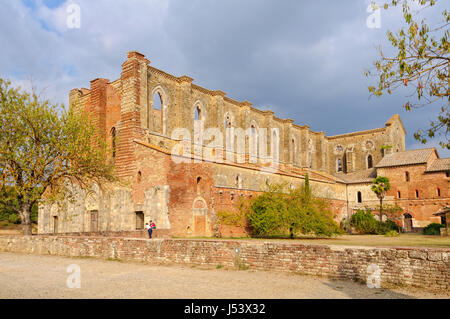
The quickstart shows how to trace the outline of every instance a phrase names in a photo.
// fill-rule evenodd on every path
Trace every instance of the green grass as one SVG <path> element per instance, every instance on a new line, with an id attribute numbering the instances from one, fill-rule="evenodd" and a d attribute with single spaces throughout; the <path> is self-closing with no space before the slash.
<path id="1" fill-rule="evenodd" d="M 3 229 L 19 229 L 20 227 L 21 226 L 17 224 L 11 223 L 7 220 L 2 220 L 4 221 L 0 221 L 0 228 Z"/>
<path id="2" fill-rule="evenodd" d="M 327 244 L 338 245 L 361 246 L 382 246 L 393 247 L 397 246 L 414 247 L 439 247 L 450 248 L 450 237 L 430 236 L 419 234 L 400 234 L 399 236 L 393 237 L 387 237 L 383 235 L 344 235 L 339 238 L 327 239 L 300 239 L 299 241 L 307 243 Z"/>
<path id="3" fill-rule="evenodd" d="M 387 237 L 383 235 L 346 235 L 330 238 L 315 238 L 307 237 L 291 239 L 275 238 L 250 238 L 246 237 L 226 238 L 193 237 L 185 238 L 183 239 L 199 239 L 222 240 L 236 240 L 259 241 L 290 242 L 296 243 L 313 244 L 338 245 L 353 246 L 387 247 L 421 247 L 450 248 L 450 237 L 430 236 L 414 233 L 405 233 L 395 237 Z"/>

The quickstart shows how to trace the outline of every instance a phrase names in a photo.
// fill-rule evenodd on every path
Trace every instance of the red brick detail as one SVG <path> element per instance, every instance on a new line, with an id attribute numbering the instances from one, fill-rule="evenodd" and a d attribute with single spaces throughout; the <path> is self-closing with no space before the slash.
<path id="1" fill-rule="evenodd" d="M 405 213 L 410 214 L 416 221 L 440 223 L 440 218 L 432 215 L 442 208 L 449 205 L 449 200 L 450 194 L 448 185 L 449 181 L 445 172 L 440 172 L 426 173 L 427 164 L 421 165 L 411 165 L 388 168 L 384 168 L 385 176 L 389 178 L 391 188 L 387 195 L 395 198 L 396 204 L 403 208 Z M 409 172 L 409 181 L 406 181 L 406 172 Z M 416 189 L 420 195 L 416 198 Z M 400 198 L 398 198 L 398 192 L 400 192 Z M 438 195 L 438 189 L 440 190 Z"/>
<path id="2" fill-rule="evenodd" d="M 91 85 L 90 94 L 91 92 L 90 100 L 85 110 L 89 112 L 94 126 L 98 128 L 100 136 L 105 139 L 106 125 L 106 112 L 107 96 L 106 91 L 109 80 L 107 79 L 98 78 L 91 81 Z"/>

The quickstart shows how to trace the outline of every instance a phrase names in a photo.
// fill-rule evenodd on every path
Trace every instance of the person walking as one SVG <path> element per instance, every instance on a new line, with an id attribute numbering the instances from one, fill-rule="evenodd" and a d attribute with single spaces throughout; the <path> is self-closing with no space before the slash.
<path id="1" fill-rule="evenodd" d="M 146 223 L 145 227 L 146 227 L 147 230 L 149 235 L 149 239 L 153 238 L 152 237 L 152 227 L 148 224 L 150 223 Z"/>

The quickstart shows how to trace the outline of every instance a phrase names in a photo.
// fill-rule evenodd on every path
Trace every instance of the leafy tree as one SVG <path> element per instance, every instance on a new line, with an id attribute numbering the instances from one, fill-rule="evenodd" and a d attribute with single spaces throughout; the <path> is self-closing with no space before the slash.
<path id="1" fill-rule="evenodd" d="M 284 236 L 287 234 L 293 239 L 297 233 L 308 234 L 312 234 L 322 236 L 330 236 L 343 233 L 333 218 L 333 214 L 327 201 L 312 196 L 308 176 L 305 179 L 305 186 L 287 191 L 286 184 L 267 184 L 267 190 L 257 197 L 239 204 L 239 214 L 219 212 L 219 218 L 222 223 L 242 226 L 245 219 L 245 224 L 252 230 L 252 235 L 260 237 L 269 237 Z M 232 216 L 236 216 L 235 220 Z"/>
<path id="2" fill-rule="evenodd" d="M 382 221 L 383 209 L 383 199 L 385 196 L 387 191 L 390 190 L 390 186 L 389 179 L 386 177 L 380 176 L 373 180 L 373 183 L 371 189 L 376 195 L 380 201 L 380 205 L 379 214 L 380 221 Z"/>
<path id="3" fill-rule="evenodd" d="M 269 185 L 268 190 L 254 200 L 249 207 L 250 211 L 248 215 L 247 213 L 249 225 L 252 229 L 254 235 L 259 236 L 268 237 L 279 236 L 285 233 L 290 227 L 292 223 L 289 214 L 287 202 L 287 194 L 283 193 L 283 185 L 277 185 Z"/>
<path id="4" fill-rule="evenodd" d="M 7 220 L 12 215 L 19 215 L 17 213 L 20 209 L 19 202 L 18 204 L 17 195 L 13 188 L 7 187 L 2 188 L 4 189 L 0 189 L 0 220 Z M 31 222 L 37 222 L 38 214 L 38 204 L 36 203 L 32 206 L 31 213 Z M 18 216 L 18 221 L 20 220 Z"/>
<path id="5" fill-rule="evenodd" d="M 107 147 L 105 142 L 98 139 L 96 130 L 89 120 L 88 114 L 77 114 L 47 100 L 42 100 L 32 89 L 31 93 L 12 87 L 10 82 L 0 79 L 0 190 L 12 189 L 16 195 L 15 204 L 1 198 L 4 204 L 20 216 L 24 234 L 31 235 L 31 216 L 32 208 L 45 192 L 45 196 L 50 199 L 64 194 L 67 189 L 67 183 L 77 183 L 81 188 L 88 187 L 93 181 L 102 186 L 105 182 L 116 181 L 112 164 L 108 162 Z"/>
<path id="6" fill-rule="evenodd" d="M 218 220 L 219 224 L 235 226 L 240 227 L 246 227 L 248 222 L 249 204 L 251 201 L 244 199 L 240 197 L 236 208 L 231 211 L 227 210 L 222 210 L 218 211 L 216 215 Z"/>
<path id="7" fill-rule="evenodd" d="M 303 190 L 304 194 L 304 198 L 307 200 L 311 198 L 312 195 L 311 190 L 309 179 L 309 175 L 310 174 L 306 173 L 305 178 L 305 182 Z"/>
<path id="8" fill-rule="evenodd" d="M 411 88 L 411 97 L 416 97 L 412 100 L 407 100 L 403 106 L 408 112 L 414 108 L 423 107 L 431 104 L 440 105 L 440 112 L 437 118 L 431 122 L 429 127 L 423 133 L 420 129 L 413 134 L 417 140 L 424 144 L 436 135 L 444 137 L 440 144 L 444 148 L 450 149 L 448 135 L 450 126 L 449 113 L 450 92 L 449 87 L 449 74 L 450 46 L 448 41 L 450 17 L 446 9 L 442 11 L 442 20 L 430 27 L 424 20 L 417 22 L 423 9 L 432 7 L 436 4 L 435 0 L 392 0 L 384 5 L 384 10 L 401 5 L 405 24 L 396 34 L 388 30 L 387 36 L 390 43 L 397 53 L 393 56 L 385 56 L 380 46 L 379 51 L 381 58 L 374 62 L 375 71 L 365 71 L 366 76 L 374 75 L 378 77 L 378 86 L 369 86 L 369 92 L 378 97 L 387 92 L 389 94 L 400 87 L 406 87 Z M 418 5 L 421 9 L 414 11 L 410 8 Z"/>
<path id="9" fill-rule="evenodd" d="M 392 205 L 388 204 L 383 204 L 383 211 L 384 215 L 386 215 L 388 219 L 393 220 L 397 219 L 402 215 L 403 211 L 404 211 L 402 207 L 401 207 L 396 204 Z"/>

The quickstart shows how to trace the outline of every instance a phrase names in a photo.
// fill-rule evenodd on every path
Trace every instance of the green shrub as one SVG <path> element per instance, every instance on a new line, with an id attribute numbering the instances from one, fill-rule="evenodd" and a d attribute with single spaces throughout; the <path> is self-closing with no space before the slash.
<path id="1" fill-rule="evenodd" d="M 359 210 L 351 216 L 350 222 L 352 227 L 360 234 L 378 234 L 380 231 L 380 227 L 379 223 L 375 218 L 369 209 L 365 210 L 367 211 Z"/>
<path id="2" fill-rule="evenodd" d="M 388 219 L 384 222 L 381 222 L 377 221 L 377 228 L 376 233 L 379 234 L 385 234 L 391 231 L 398 232 L 396 233 L 400 232 L 400 228 L 398 227 L 396 223 Z"/>
<path id="3" fill-rule="evenodd" d="M 8 217 L 8 221 L 11 223 L 15 224 L 19 224 L 20 223 L 20 219 L 18 215 L 14 214 L 10 214 Z"/>
<path id="4" fill-rule="evenodd" d="M 351 225 L 349 220 L 348 219 L 344 217 L 341 221 L 340 224 L 340 228 L 341 228 L 346 231 L 349 231 L 351 229 Z"/>
<path id="5" fill-rule="evenodd" d="M 389 220 L 386 220 L 385 224 L 386 224 L 388 229 L 393 231 L 400 232 L 400 228 L 396 223 L 391 220 L 387 219 Z"/>
<path id="6" fill-rule="evenodd" d="M 220 224 L 225 225 L 241 227 L 245 227 L 248 222 L 248 218 L 247 214 L 249 213 L 248 206 L 249 204 L 247 200 L 239 198 L 238 209 L 230 210 L 224 210 L 218 211 L 216 215 Z"/>
<path id="7" fill-rule="evenodd" d="M 389 230 L 391 231 L 386 232 L 385 236 L 388 237 L 395 237 L 399 236 L 399 233 L 398 232 L 394 230 Z"/>
<path id="8" fill-rule="evenodd" d="M 440 228 L 444 228 L 445 226 L 446 225 L 436 223 L 432 223 L 430 224 L 424 228 L 423 233 L 425 235 L 440 235 Z"/>
<path id="9" fill-rule="evenodd" d="M 3 222 L 2 227 L 6 227 L 9 226 L 9 223 L 4 223 Z"/>
<path id="10" fill-rule="evenodd" d="M 267 184 L 267 190 L 260 195 L 252 199 L 241 200 L 237 208 L 238 212 L 219 211 L 218 216 L 219 223 L 226 225 L 245 226 L 250 232 L 252 237 L 275 238 L 284 238 L 288 237 L 293 238 L 298 234 L 321 236 L 330 236 L 345 233 L 334 220 L 332 212 L 328 201 L 316 198 L 311 194 L 308 177 L 305 177 L 305 186 L 295 189 L 288 189 L 285 184 Z"/>
<path id="11" fill-rule="evenodd" d="M 396 223 L 388 219 L 384 222 L 376 220 L 370 209 L 365 210 L 367 211 L 359 210 L 354 214 L 353 214 L 350 221 L 350 225 L 360 234 L 386 234 L 389 232 L 393 231 L 398 233 L 400 230 Z"/>
<path id="12" fill-rule="evenodd" d="M 286 184 L 281 184 L 267 185 L 269 189 L 250 203 L 248 217 L 249 225 L 252 230 L 252 235 L 258 237 L 284 237 L 288 236 L 292 238 L 299 234 L 330 237 L 331 236 L 345 233 L 334 220 L 330 205 L 327 201 L 314 197 L 311 193 L 308 176 L 305 176 L 305 186 L 295 189 L 291 189 L 286 193 Z"/>

